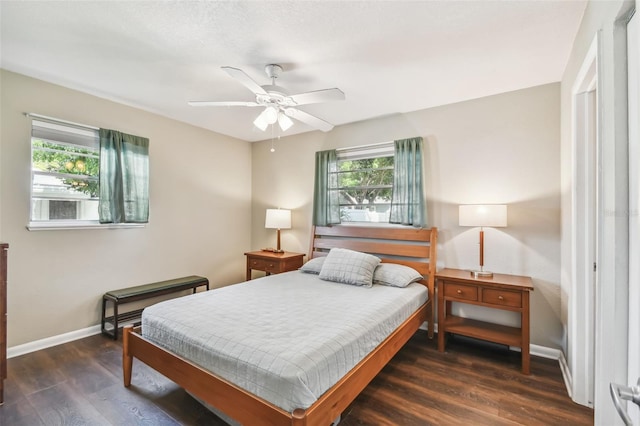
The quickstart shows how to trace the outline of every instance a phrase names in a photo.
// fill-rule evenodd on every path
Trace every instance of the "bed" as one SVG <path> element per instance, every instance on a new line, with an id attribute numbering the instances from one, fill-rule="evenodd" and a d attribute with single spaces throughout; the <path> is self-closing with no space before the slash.
<path id="1" fill-rule="evenodd" d="M 327 227 L 314 227 L 309 256 L 310 260 L 326 259 L 328 264 L 339 248 L 373 254 L 384 262 L 408 266 L 419 272 L 424 278 L 402 289 L 389 290 L 375 285 L 370 290 L 342 284 L 325 283 L 327 287 L 335 287 L 342 295 L 323 295 L 314 293 L 316 286 L 313 275 L 297 271 L 272 276 L 220 289 L 225 291 L 204 292 L 173 301 L 159 309 L 150 309 L 147 320 L 143 320 L 143 329 L 126 327 L 123 336 L 123 369 L 125 386 L 131 386 L 133 357 L 147 364 L 178 384 L 201 401 L 242 424 L 281 425 L 328 425 L 338 417 L 426 320 L 428 328 L 428 337 L 433 338 L 434 314 L 434 294 L 437 236 L 437 229 L 364 227 L 342 225 Z M 238 293 L 243 289 L 251 292 L 257 301 L 262 301 L 269 293 L 280 294 L 284 308 L 275 307 L 273 311 L 289 311 L 288 318 L 276 317 L 266 321 L 278 324 L 311 309 L 303 307 L 302 302 L 306 297 L 318 306 L 321 296 L 335 301 L 366 295 L 367 305 L 376 306 L 376 300 L 386 299 L 394 291 L 407 301 L 402 319 L 395 318 L 393 328 L 381 331 L 384 335 L 364 338 L 367 342 L 375 340 L 374 347 L 366 347 L 360 343 L 355 343 L 356 350 L 345 345 L 338 356 L 342 360 L 345 352 L 366 351 L 356 356 L 356 361 L 341 361 L 345 370 L 316 389 L 316 382 L 324 382 L 325 372 L 303 373 L 316 379 L 304 382 L 300 388 L 281 393 L 290 395 L 286 402 L 261 389 L 263 364 L 276 365 L 275 381 L 281 376 L 299 375 L 280 365 L 281 361 L 254 355 L 265 344 L 256 339 L 250 358 L 255 360 L 255 366 L 245 365 L 234 367 L 234 360 L 228 361 L 227 367 L 213 374 L 211 364 L 225 366 L 224 361 L 198 348 L 206 341 L 215 341 L 214 347 L 252 346 L 253 339 L 245 339 L 234 342 L 231 336 L 212 336 L 206 324 L 174 335 L 177 320 L 169 314 L 172 309 L 184 309 L 183 304 L 188 303 L 194 311 L 197 305 L 207 306 L 208 300 L 216 296 L 219 302 L 228 298 L 228 305 L 233 305 L 233 297 L 248 298 Z M 317 354 L 319 360 L 326 358 L 331 365 L 340 364 L 331 358 L 332 354 L 322 352 L 322 348 L 347 340 L 352 331 L 337 329 L 334 336 L 331 328 L 341 322 L 350 324 L 351 318 L 344 317 L 332 322 L 327 320 L 322 328 L 307 334 L 319 339 L 307 339 L 307 335 L 293 336 L 285 345 L 292 354 L 301 354 L 302 358 L 285 359 L 284 364 L 296 364 Z M 229 320 L 250 330 L 258 326 L 255 316 L 233 317 L 231 311 Z M 353 313 L 336 302 L 333 311 L 327 310 L 327 317 L 336 318 L 340 311 Z M 377 333 L 390 325 L 369 321 Z M 376 318 L 386 316 L 380 311 L 374 311 Z M 191 342 L 191 349 L 182 350 L 187 341 Z M 326 343 L 321 338 L 323 333 L 329 333 Z M 301 294 L 296 294 L 296 286 L 300 288 Z M 372 315 L 367 310 L 362 315 Z"/>

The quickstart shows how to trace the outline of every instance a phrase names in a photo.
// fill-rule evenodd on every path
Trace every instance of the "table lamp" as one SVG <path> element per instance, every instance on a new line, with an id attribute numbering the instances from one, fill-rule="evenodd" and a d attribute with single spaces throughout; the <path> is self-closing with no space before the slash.
<path id="1" fill-rule="evenodd" d="M 479 261 L 480 269 L 470 272 L 476 278 L 489 278 L 493 277 L 493 273 L 484 270 L 484 232 L 483 227 L 507 227 L 507 205 L 459 205 L 459 226 L 480 227 L 479 242 Z"/>
<path id="2" fill-rule="evenodd" d="M 267 209 L 266 211 L 265 228 L 270 229 L 277 229 L 277 244 L 276 249 L 272 251 L 277 253 L 281 253 L 285 252 L 281 248 L 280 229 L 291 229 L 291 211 L 283 209 Z"/>

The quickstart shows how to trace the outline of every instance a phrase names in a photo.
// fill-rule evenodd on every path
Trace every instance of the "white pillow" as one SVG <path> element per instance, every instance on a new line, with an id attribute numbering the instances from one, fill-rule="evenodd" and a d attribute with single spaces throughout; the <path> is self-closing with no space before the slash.
<path id="1" fill-rule="evenodd" d="M 371 287 L 375 268 L 379 265 L 381 261 L 378 257 L 368 254 L 346 249 L 336 248 L 332 248 L 326 258 L 319 275 L 319 279 L 360 286 Z"/>
<path id="2" fill-rule="evenodd" d="M 299 269 L 304 272 L 309 273 L 315 274 L 319 274 L 326 258 L 325 256 L 321 257 L 314 258 L 308 261 Z"/>
<path id="3" fill-rule="evenodd" d="M 373 283 L 378 284 L 396 287 L 407 287 L 410 283 L 422 280 L 424 277 L 419 272 L 412 268 L 404 265 L 389 263 L 382 263 L 374 270 Z"/>

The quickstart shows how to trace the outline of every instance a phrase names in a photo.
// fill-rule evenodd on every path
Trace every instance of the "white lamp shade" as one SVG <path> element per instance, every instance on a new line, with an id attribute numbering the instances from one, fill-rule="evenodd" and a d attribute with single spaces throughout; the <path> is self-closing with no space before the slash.
<path id="1" fill-rule="evenodd" d="M 291 211 L 283 209 L 267 209 L 266 211 L 265 228 L 274 229 L 291 229 Z"/>
<path id="2" fill-rule="evenodd" d="M 278 111 L 275 107 L 271 106 L 270 106 L 265 109 L 265 110 L 262 115 L 264 116 L 265 121 L 269 124 L 273 124 L 277 121 L 278 117 Z"/>
<path id="3" fill-rule="evenodd" d="M 278 112 L 278 122 L 282 130 L 282 131 L 286 131 L 294 124 L 292 120 L 282 112 Z"/>
<path id="4" fill-rule="evenodd" d="M 253 124 L 262 131 L 266 130 L 269 124 L 266 119 L 265 116 L 265 110 L 254 120 Z"/>
<path id="5" fill-rule="evenodd" d="M 507 205 L 459 205 L 459 226 L 482 227 L 507 227 Z"/>

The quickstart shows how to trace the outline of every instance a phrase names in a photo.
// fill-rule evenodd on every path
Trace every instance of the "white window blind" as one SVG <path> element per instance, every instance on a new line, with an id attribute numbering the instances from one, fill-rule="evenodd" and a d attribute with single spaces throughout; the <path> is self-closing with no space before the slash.
<path id="1" fill-rule="evenodd" d="M 47 119 L 40 117 L 32 117 L 32 138 L 40 139 L 52 142 L 83 146 L 93 149 L 99 149 L 98 129 L 62 121 L 55 122 L 53 119 Z"/>

